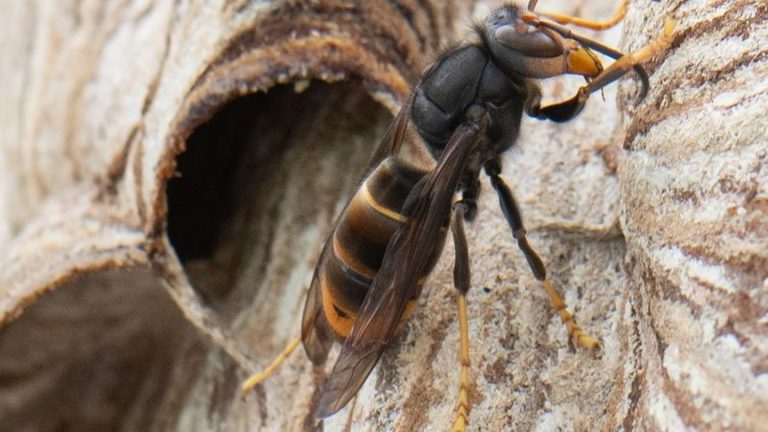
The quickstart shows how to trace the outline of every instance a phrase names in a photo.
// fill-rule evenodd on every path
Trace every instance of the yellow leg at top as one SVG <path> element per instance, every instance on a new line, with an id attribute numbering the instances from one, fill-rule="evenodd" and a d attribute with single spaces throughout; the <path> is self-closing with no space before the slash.
<path id="1" fill-rule="evenodd" d="M 256 386 L 268 378 L 285 360 L 295 349 L 301 341 L 301 337 L 295 337 L 273 361 L 269 366 L 262 371 L 249 377 L 241 386 L 241 393 L 245 394 L 251 390 Z"/>
<path id="2" fill-rule="evenodd" d="M 554 12 L 536 12 L 536 15 L 542 16 L 548 18 L 557 23 L 562 24 L 568 24 L 584 28 L 596 30 L 604 30 L 612 27 L 619 23 L 625 16 L 628 2 L 628 0 L 622 0 L 621 4 L 618 7 L 611 18 L 605 21 L 595 21 Z"/>

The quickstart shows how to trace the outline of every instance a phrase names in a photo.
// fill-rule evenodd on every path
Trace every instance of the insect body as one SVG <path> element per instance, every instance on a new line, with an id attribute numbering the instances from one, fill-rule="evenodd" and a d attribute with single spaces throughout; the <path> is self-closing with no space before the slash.
<path id="1" fill-rule="evenodd" d="M 578 115 L 590 95 L 635 68 L 647 90 L 647 77 L 638 63 L 659 51 L 665 42 L 643 49 L 638 55 L 627 55 L 576 34 L 543 16 L 566 22 L 561 15 L 532 13 L 536 1 L 530 1 L 528 9 L 510 5 L 494 10 L 477 29 L 478 41 L 456 48 L 442 56 L 420 79 L 408 104 L 398 115 L 374 155 L 364 179 L 329 238 L 317 264 L 304 309 L 301 340 L 310 359 L 317 364 L 324 363 L 333 341 L 344 343 L 333 370 L 322 385 L 314 413 L 317 418 L 324 418 L 342 409 L 362 385 L 383 352 L 409 314 L 441 252 L 450 226 L 456 250 L 454 284 L 457 289 L 461 340 L 461 380 L 455 427 L 463 430 L 468 414 L 469 361 L 465 295 L 470 284 L 468 255 L 463 223 L 475 217 L 480 175 L 483 170 L 488 175 L 510 227 L 536 278 L 542 282 L 575 344 L 590 349 L 599 347 L 599 341 L 587 335 L 577 324 L 548 280 L 543 262 L 527 242 L 522 220 L 511 192 L 501 178 L 500 155 L 515 143 L 523 113 L 536 118 L 564 122 Z M 544 106 L 535 80 L 564 74 L 584 75 L 588 82 L 572 98 Z M 604 70 L 594 51 L 619 59 Z M 244 384 L 245 388 L 264 378 L 263 374 Z"/>
<path id="2" fill-rule="evenodd" d="M 317 267 L 305 308 L 302 331 L 302 338 L 308 353 L 313 360 L 323 361 L 333 339 L 344 341 L 350 334 L 360 309 L 381 265 L 389 242 L 393 235 L 407 224 L 407 217 L 402 211 L 405 200 L 410 192 L 425 176 L 426 172 L 407 165 L 394 156 L 389 156 L 377 164 L 361 185 L 347 206 L 324 249 Z M 418 276 L 425 277 L 438 257 L 440 248 L 436 248 L 429 258 L 430 264 L 423 269 Z M 396 324 L 405 320 L 407 314 L 397 311 Z M 405 300 L 411 302 L 417 299 L 416 295 Z"/>

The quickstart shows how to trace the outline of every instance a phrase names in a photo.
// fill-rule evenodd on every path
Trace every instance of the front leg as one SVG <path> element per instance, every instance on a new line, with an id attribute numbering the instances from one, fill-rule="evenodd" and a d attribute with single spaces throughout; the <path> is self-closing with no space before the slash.
<path id="1" fill-rule="evenodd" d="M 622 77 L 642 63 L 666 50 L 672 43 L 675 22 L 669 19 L 665 24 L 663 34 L 657 39 L 635 52 L 621 57 L 604 70 L 586 85 L 579 88 L 577 92 L 573 97 L 559 102 L 541 106 L 541 96 L 539 88 L 532 89 L 533 85 L 528 86 L 528 97 L 525 104 L 525 111 L 529 116 L 540 119 L 546 119 L 556 122 L 565 122 L 574 118 L 580 113 L 590 95 Z M 647 84 L 644 83 L 641 98 L 645 96 Z"/>
<path id="2" fill-rule="evenodd" d="M 581 87 L 573 97 L 569 99 L 555 103 L 541 106 L 541 92 L 538 86 L 532 84 L 528 88 L 528 95 L 524 107 L 525 113 L 532 117 L 543 120 L 549 120 L 560 123 L 568 121 L 577 116 L 583 108 L 590 94 L 585 90 L 587 86 Z"/>

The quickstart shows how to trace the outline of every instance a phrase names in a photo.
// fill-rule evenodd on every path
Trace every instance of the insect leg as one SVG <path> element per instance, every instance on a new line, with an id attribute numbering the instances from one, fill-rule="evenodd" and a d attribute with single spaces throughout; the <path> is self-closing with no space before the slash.
<path id="1" fill-rule="evenodd" d="M 453 429 L 455 432 L 464 431 L 468 423 L 468 417 L 470 408 L 469 401 L 469 388 L 471 384 L 469 372 L 470 363 L 469 350 L 469 337 L 466 304 L 466 294 L 470 285 L 470 274 L 468 250 L 463 224 L 467 207 L 463 201 L 457 201 L 453 207 L 453 216 L 451 224 L 455 249 L 454 280 L 454 286 L 459 292 L 457 298 L 458 318 L 460 334 L 460 348 L 459 352 L 460 368 L 459 394 L 457 402 Z"/>
<path id="2" fill-rule="evenodd" d="M 583 87 L 587 93 L 592 93 L 615 81 L 640 64 L 664 52 L 671 44 L 673 40 L 674 29 L 676 24 L 674 20 L 666 20 L 662 34 L 658 38 L 652 41 L 635 52 L 621 57 L 610 65 L 596 77 Z M 641 95 L 641 99 L 647 92 L 647 84 Z"/>
<path id="3" fill-rule="evenodd" d="M 611 18 L 605 21 L 595 21 L 554 12 L 536 12 L 537 16 L 542 16 L 550 19 L 560 24 L 569 24 L 584 28 L 595 30 L 604 30 L 613 27 L 624 18 L 627 8 L 628 0 L 622 0 Z M 528 9 L 532 13 L 538 0 L 530 0 L 529 3 Z"/>
<path id="4" fill-rule="evenodd" d="M 293 339 L 273 361 L 270 365 L 260 372 L 252 375 L 241 385 L 241 393 L 244 394 L 250 391 L 256 386 L 268 378 L 285 360 L 295 349 L 301 341 L 301 337 L 298 336 Z"/>
<path id="5" fill-rule="evenodd" d="M 486 173 L 490 178 L 492 186 L 497 192 L 502 210 L 512 230 L 519 247 L 523 253 L 536 279 L 540 281 L 545 289 L 553 306 L 558 312 L 562 321 L 566 326 L 570 339 L 577 345 L 589 349 L 600 348 L 600 341 L 587 334 L 577 323 L 562 298 L 551 283 L 546 279 L 546 270 L 542 260 L 527 241 L 525 229 L 523 225 L 521 216 L 510 189 L 499 175 L 501 170 L 500 162 L 496 160 L 486 163 Z"/>
<path id="6" fill-rule="evenodd" d="M 475 173 L 473 178 L 468 178 L 461 183 L 461 202 L 465 208 L 463 219 L 467 221 L 473 221 L 477 212 L 477 199 L 479 196 L 481 185 L 478 177 L 479 171 Z"/>
<path id="7" fill-rule="evenodd" d="M 647 75 L 640 64 L 665 51 L 672 44 L 675 24 L 674 20 L 668 20 L 665 24 L 663 33 L 660 37 L 631 54 L 621 56 L 587 84 L 581 87 L 572 98 L 544 106 L 540 106 L 540 98 L 526 103 L 526 113 L 530 116 L 542 119 L 547 119 L 557 122 L 567 121 L 579 114 L 591 93 L 595 92 L 617 80 L 634 69 L 639 73 L 643 86 L 639 99 L 645 98 L 649 84 Z M 542 25 L 550 26 L 542 21 Z"/>

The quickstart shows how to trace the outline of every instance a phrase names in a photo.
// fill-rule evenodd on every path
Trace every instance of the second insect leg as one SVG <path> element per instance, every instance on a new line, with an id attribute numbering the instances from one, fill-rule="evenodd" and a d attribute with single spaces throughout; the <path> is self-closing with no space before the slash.
<path id="1" fill-rule="evenodd" d="M 468 417 L 470 408 L 469 401 L 469 388 L 471 384 L 469 373 L 470 362 L 469 351 L 469 340 L 468 323 L 466 307 L 466 294 L 470 286 L 470 273 L 468 249 L 463 224 L 467 210 L 467 206 L 462 200 L 454 203 L 451 223 L 455 252 L 454 277 L 454 285 L 458 292 L 457 300 L 458 318 L 460 334 L 460 347 L 459 351 L 460 371 L 459 391 L 453 428 L 455 432 L 464 431 L 468 423 Z"/>
<path id="2" fill-rule="evenodd" d="M 562 298 L 546 276 L 546 269 L 540 257 L 527 241 L 526 234 L 520 214 L 510 189 L 500 176 L 501 166 L 498 161 L 493 161 L 486 164 L 486 173 L 490 177 L 491 183 L 499 197 L 501 207 L 520 249 L 524 255 L 536 279 L 540 281 L 545 289 L 553 306 L 558 312 L 562 321 L 566 326 L 570 339 L 575 345 L 590 349 L 596 349 L 600 347 L 600 341 L 586 333 L 577 323 Z"/>

